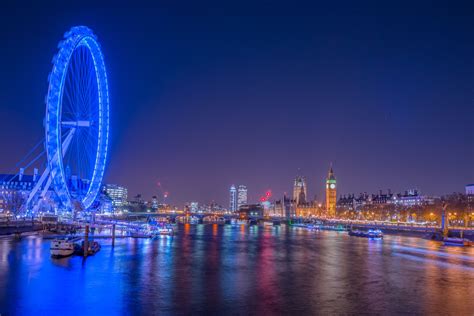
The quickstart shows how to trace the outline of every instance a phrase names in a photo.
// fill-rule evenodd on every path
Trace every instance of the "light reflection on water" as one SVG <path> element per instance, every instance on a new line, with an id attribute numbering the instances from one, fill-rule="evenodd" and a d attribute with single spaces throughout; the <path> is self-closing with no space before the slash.
<path id="1" fill-rule="evenodd" d="M 474 249 L 468 248 L 445 247 L 435 242 L 410 237 L 386 236 L 384 240 L 370 240 L 348 236 L 343 233 L 324 231 L 311 231 L 295 228 L 264 226 L 179 225 L 177 236 L 154 239 L 117 239 L 115 248 L 111 248 L 110 241 L 100 240 L 103 246 L 100 252 L 87 260 L 77 257 L 53 260 L 49 255 L 49 242 L 37 237 L 29 237 L 22 240 L 0 239 L 0 314 L 94 314 L 101 313 L 114 314 L 213 313 L 217 314 L 254 313 L 332 313 L 341 314 L 368 313 L 451 314 L 468 315 L 474 312 Z"/>

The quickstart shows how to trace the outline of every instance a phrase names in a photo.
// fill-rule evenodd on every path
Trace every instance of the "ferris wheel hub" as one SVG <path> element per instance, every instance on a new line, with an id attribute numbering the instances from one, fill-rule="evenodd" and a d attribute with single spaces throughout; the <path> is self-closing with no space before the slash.
<path id="1" fill-rule="evenodd" d="M 89 127 L 93 124 L 92 123 L 91 121 L 77 120 L 79 121 L 63 121 L 61 122 L 62 126 L 71 127 Z"/>

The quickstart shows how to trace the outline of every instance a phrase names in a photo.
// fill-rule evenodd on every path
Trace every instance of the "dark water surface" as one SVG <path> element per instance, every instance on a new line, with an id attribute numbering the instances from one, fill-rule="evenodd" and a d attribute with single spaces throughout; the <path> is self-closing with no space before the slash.
<path id="1" fill-rule="evenodd" d="M 474 249 L 444 247 L 434 242 L 408 237 L 388 236 L 382 241 L 373 241 L 336 232 L 313 232 L 298 228 L 263 226 L 259 227 L 203 225 L 183 225 L 178 227 L 179 232 L 173 238 L 165 237 L 156 240 L 134 239 L 118 239 L 115 248 L 111 248 L 110 241 L 102 240 L 102 251 L 85 261 L 78 257 L 53 260 L 49 254 L 49 242 L 38 237 L 29 237 L 22 240 L 0 239 L 0 314 L 5 315 L 41 315 L 94 314 L 107 315 L 168 314 L 266 314 L 387 314 L 474 315 Z"/>

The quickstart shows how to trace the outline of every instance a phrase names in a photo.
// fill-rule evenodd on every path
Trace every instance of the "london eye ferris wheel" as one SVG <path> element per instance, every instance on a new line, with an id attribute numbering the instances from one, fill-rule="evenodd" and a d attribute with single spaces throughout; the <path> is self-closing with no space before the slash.
<path id="1" fill-rule="evenodd" d="M 44 122 L 45 132 L 45 146 L 47 157 L 47 168 L 30 194 L 28 203 L 41 188 L 44 192 L 52 185 L 62 207 L 68 209 L 77 208 L 78 202 L 81 209 L 87 209 L 91 207 L 99 194 L 106 165 L 109 131 L 109 96 L 106 70 L 100 46 L 92 30 L 84 26 L 77 26 L 71 28 L 64 36 L 64 40 L 59 43 L 58 52 L 53 59 L 53 67 L 48 79 L 49 86 L 46 98 L 46 114 Z"/>

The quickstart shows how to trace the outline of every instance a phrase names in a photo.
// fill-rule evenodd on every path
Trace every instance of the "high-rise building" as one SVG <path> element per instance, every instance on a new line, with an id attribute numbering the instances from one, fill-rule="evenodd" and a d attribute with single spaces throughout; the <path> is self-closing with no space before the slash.
<path id="1" fill-rule="evenodd" d="M 337 192 L 336 183 L 336 178 L 335 178 L 332 166 L 331 165 L 326 182 L 326 207 L 327 215 L 330 217 L 335 217 L 336 215 Z"/>
<path id="2" fill-rule="evenodd" d="M 247 187 L 244 185 L 240 185 L 238 186 L 237 199 L 237 207 L 239 210 L 240 206 L 248 204 L 247 203 Z"/>
<path id="3" fill-rule="evenodd" d="M 297 205 L 301 203 L 305 203 L 307 196 L 307 189 L 305 177 L 297 176 L 294 181 L 293 194 L 293 199 Z M 299 199 L 303 198 L 303 200 Z"/>
<path id="4" fill-rule="evenodd" d="M 104 193 L 105 193 L 109 196 L 112 201 L 112 204 L 113 208 L 123 207 L 127 202 L 128 194 L 128 190 L 124 187 L 118 185 L 112 184 L 106 184 L 103 189 Z"/>
<path id="5" fill-rule="evenodd" d="M 232 213 L 233 212 L 237 211 L 237 191 L 235 185 L 231 185 L 230 190 L 230 204 L 229 209 Z"/>
<path id="6" fill-rule="evenodd" d="M 159 205 L 157 196 L 152 196 L 152 199 L 150 204 L 151 208 L 152 209 L 156 211 L 158 209 L 158 205 Z"/>
<path id="7" fill-rule="evenodd" d="M 198 202 L 191 202 L 189 206 L 190 212 L 195 213 L 197 213 L 199 210 L 199 206 Z"/>

